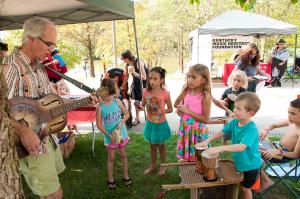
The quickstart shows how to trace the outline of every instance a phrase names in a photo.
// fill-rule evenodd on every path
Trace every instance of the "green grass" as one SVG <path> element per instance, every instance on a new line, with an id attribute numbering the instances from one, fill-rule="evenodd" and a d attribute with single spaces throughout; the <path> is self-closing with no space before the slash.
<path id="1" fill-rule="evenodd" d="M 98 134 L 95 148 L 96 156 L 93 157 L 91 148 L 92 142 L 92 135 L 83 135 L 76 138 L 76 144 L 75 149 L 69 158 L 70 159 L 65 160 L 66 169 L 60 176 L 61 185 L 64 191 L 64 199 L 82 199 L 93 198 L 106 199 L 110 198 L 127 199 L 153 199 L 158 193 L 162 191 L 161 185 L 166 184 L 176 184 L 180 183 L 179 175 L 179 170 L 176 168 L 172 168 L 168 169 L 166 175 L 161 177 L 155 175 L 156 173 L 147 176 L 143 176 L 143 171 L 150 165 L 150 151 L 148 143 L 144 141 L 142 134 L 130 133 L 131 141 L 126 148 L 129 164 L 129 174 L 133 183 L 130 187 L 126 187 L 122 181 L 123 173 L 120 159 L 117 154 L 114 167 L 114 177 L 117 184 L 117 190 L 109 190 L 106 185 L 107 173 L 106 164 L 107 154 L 105 146 L 103 144 L 103 138 Z M 174 134 L 171 139 L 166 143 L 167 149 L 167 162 L 177 162 L 176 154 L 176 137 Z M 165 199 L 190 199 L 189 190 L 173 190 L 171 191 L 167 191 Z M 32 194 L 23 179 L 23 186 L 26 198 L 32 199 L 39 198 Z M 276 195 L 280 198 L 285 198 L 286 193 L 279 190 L 276 191 Z M 222 154 L 222 158 L 230 158 L 230 154 L 227 153 Z M 213 142 L 213 145 L 220 145 L 221 141 Z M 271 196 L 270 198 L 274 199 L 277 197 Z"/>

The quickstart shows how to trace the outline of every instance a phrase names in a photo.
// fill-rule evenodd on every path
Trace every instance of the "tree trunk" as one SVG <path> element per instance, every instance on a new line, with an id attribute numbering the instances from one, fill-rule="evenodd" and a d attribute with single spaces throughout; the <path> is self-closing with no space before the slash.
<path id="1" fill-rule="evenodd" d="M 106 63 L 105 61 L 103 64 L 104 75 L 105 74 L 107 70 Z"/>
<path id="2" fill-rule="evenodd" d="M 89 49 L 89 55 L 90 67 L 89 68 L 90 76 L 94 78 L 95 77 L 94 62 L 93 58 L 93 54 L 92 50 Z"/>
<path id="3" fill-rule="evenodd" d="M 88 31 L 87 29 L 88 35 L 88 54 L 90 61 L 90 66 L 89 68 L 90 76 L 94 78 L 95 76 L 94 62 L 93 57 L 93 47 L 91 37 L 90 31 L 90 27 L 88 23 L 87 27 Z"/>
<path id="4" fill-rule="evenodd" d="M 15 135 L 13 126 L 11 118 L 9 114 L 9 109 L 6 92 L 6 85 L 3 78 L 0 72 L 0 89 L 1 93 L 0 98 L 0 122 L 1 120 L 0 127 L 0 198 L 12 198 L 10 199 L 24 198 L 22 187 L 21 179 L 19 173 L 19 161 L 14 143 L 15 139 Z"/>
<path id="5" fill-rule="evenodd" d="M 126 22 L 127 33 L 128 41 L 129 45 L 130 43 L 130 48 L 128 49 L 132 49 L 133 48 L 132 45 L 133 44 L 132 39 L 130 34 L 129 21 L 128 19 Z"/>
<path id="6" fill-rule="evenodd" d="M 180 23 L 179 39 L 179 67 L 182 74 L 182 75 L 184 74 L 183 59 L 183 25 L 184 24 Z"/>

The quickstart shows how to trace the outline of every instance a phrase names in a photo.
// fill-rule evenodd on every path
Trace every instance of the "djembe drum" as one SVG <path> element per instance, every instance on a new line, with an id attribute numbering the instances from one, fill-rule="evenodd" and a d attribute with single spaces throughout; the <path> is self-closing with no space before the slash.
<path id="1" fill-rule="evenodd" d="M 204 167 L 204 172 L 203 179 L 208 182 L 216 181 L 218 177 L 217 175 L 216 168 L 218 167 L 219 159 L 219 153 L 210 155 L 212 154 L 207 153 L 207 150 L 206 150 L 201 153 L 202 158 L 202 161 L 205 168 Z"/>
<path id="2" fill-rule="evenodd" d="M 112 136 L 114 140 L 115 144 L 120 144 L 122 141 L 121 130 L 119 129 L 117 129 L 112 132 Z"/>
<path id="3" fill-rule="evenodd" d="M 200 174 L 203 174 L 204 172 L 204 166 L 203 164 L 201 155 L 203 151 L 207 149 L 209 147 L 205 147 L 197 146 L 197 144 L 195 145 L 196 153 L 196 166 L 195 171 Z"/>

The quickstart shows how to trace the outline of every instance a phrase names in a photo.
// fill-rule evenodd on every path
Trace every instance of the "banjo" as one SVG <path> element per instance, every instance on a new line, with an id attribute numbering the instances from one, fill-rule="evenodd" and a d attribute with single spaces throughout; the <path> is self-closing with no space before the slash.
<path id="1" fill-rule="evenodd" d="M 67 123 L 67 112 L 74 110 L 80 107 L 88 106 L 92 101 L 91 96 L 77 100 L 72 100 L 66 103 L 59 95 L 51 93 L 53 94 L 48 94 L 38 99 L 27 98 L 21 97 L 15 97 L 9 100 L 12 115 L 15 120 L 20 123 L 28 127 L 34 131 L 38 135 L 41 140 L 46 136 L 63 130 Z M 17 140 L 16 145 L 18 154 L 20 158 L 30 155 L 22 144 L 20 140 Z M 98 90 L 91 95 L 95 95 L 99 98 L 109 94 L 107 88 L 103 88 Z"/>
<path id="2" fill-rule="evenodd" d="M 67 112 L 89 105 L 92 101 L 91 96 L 77 100 L 71 100 L 66 103 L 58 94 L 51 93 L 37 99 L 28 98 L 24 97 L 15 97 L 9 100 L 12 115 L 15 120 L 31 129 L 38 135 L 41 140 L 47 136 L 51 134 L 59 132 L 64 129 L 67 123 Z M 49 69 L 53 72 L 85 91 L 99 98 L 106 96 L 110 93 L 107 88 L 101 88 L 97 90 L 92 89 L 80 82 L 74 79 L 56 71 L 46 65 L 41 66 Z M 19 139 L 15 141 L 16 143 L 18 155 L 21 158 L 25 157 L 29 154 Z"/>

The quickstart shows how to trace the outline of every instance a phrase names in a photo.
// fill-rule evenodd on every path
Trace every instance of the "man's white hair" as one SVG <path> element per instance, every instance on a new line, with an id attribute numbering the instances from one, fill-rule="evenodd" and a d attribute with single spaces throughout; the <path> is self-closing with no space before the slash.
<path id="1" fill-rule="evenodd" d="M 28 39 L 28 36 L 35 37 L 41 37 L 46 26 L 49 25 L 53 25 L 54 27 L 54 23 L 49 20 L 45 18 L 39 17 L 33 17 L 24 22 L 23 29 L 24 30 L 23 34 L 22 41 L 23 44 L 27 43 Z"/>

